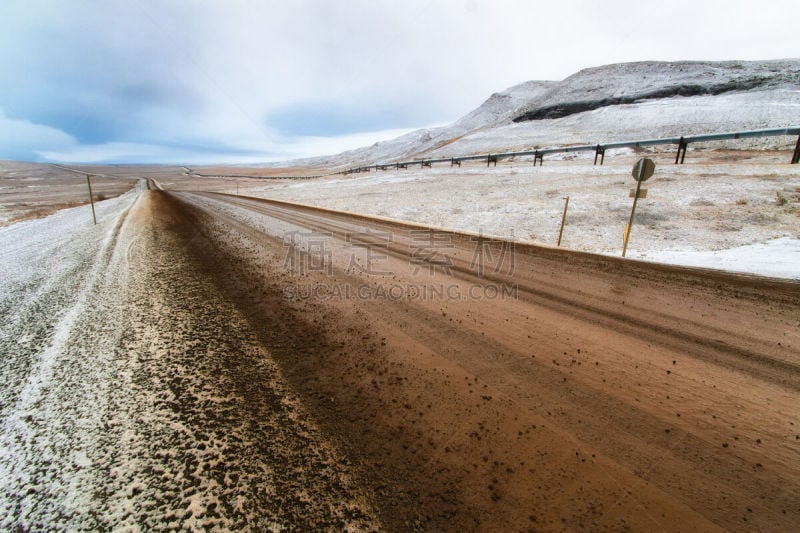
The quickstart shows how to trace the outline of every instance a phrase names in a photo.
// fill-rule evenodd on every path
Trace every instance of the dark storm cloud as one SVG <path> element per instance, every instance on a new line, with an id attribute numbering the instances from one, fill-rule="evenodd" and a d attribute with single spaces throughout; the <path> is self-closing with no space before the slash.
<path id="1" fill-rule="evenodd" d="M 182 79 L 181 75 L 166 67 L 177 62 L 167 58 L 169 52 L 155 46 L 151 29 L 147 23 L 134 31 L 135 19 L 127 8 L 112 12 L 88 8 L 89 3 L 41 2 L 12 2 L 6 15 L 16 19 L 11 33 L 6 33 L 4 51 L 0 53 L 0 72 L 7 83 L 0 84 L 0 104 L 7 117 L 27 120 L 63 131 L 82 143 L 142 139 L 152 135 L 152 112 L 159 109 L 180 111 L 187 114 L 204 112 L 204 102 Z M 115 2 L 93 4 L 107 7 Z"/>

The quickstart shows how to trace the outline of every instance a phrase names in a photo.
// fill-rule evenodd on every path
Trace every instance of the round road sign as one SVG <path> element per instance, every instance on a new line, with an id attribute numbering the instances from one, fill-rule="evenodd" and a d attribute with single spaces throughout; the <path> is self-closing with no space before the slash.
<path id="1" fill-rule="evenodd" d="M 633 168 L 632 173 L 633 178 L 638 181 L 645 181 L 651 177 L 654 173 L 655 169 L 655 163 L 651 159 L 647 158 L 643 158 L 636 163 Z"/>

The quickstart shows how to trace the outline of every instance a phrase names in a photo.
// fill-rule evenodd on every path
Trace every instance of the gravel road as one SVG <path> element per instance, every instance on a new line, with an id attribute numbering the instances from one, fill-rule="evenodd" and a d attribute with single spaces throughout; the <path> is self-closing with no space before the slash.
<path id="1" fill-rule="evenodd" d="M 91 227 L 78 209 L 0 230 L 2 290 L 0 445 L 0 528 L 7 530 L 166 530 L 170 529 L 265 530 L 696 530 L 785 531 L 800 521 L 796 495 L 800 489 L 800 283 L 666 266 L 520 244 L 274 201 L 207 193 L 175 193 L 141 189 L 100 204 L 101 224 Z"/>
<path id="2" fill-rule="evenodd" d="M 78 222 L 78 210 L 59 214 L 61 221 L 36 220 L 32 229 L 17 225 L 2 233 L 4 274 L 8 274 L 3 300 L 2 359 L 2 436 L 0 443 L 0 529 L 45 531 L 154 530 L 375 530 L 378 524 L 363 492 L 353 483 L 348 461 L 317 429 L 236 307 L 217 292 L 202 264 L 188 252 L 192 236 L 175 230 L 175 219 L 169 211 L 155 210 L 151 192 L 138 191 L 105 205 L 97 227 Z"/>

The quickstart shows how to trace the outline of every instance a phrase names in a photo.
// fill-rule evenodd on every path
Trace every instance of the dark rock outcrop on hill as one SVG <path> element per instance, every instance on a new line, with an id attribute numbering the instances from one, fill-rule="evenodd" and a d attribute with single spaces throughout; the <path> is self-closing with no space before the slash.
<path id="1" fill-rule="evenodd" d="M 800 58 L 763 61 L 691 62 L 642 62 L 615 64 L 581 70 L 561 81 L 528 81 L 491 95 L 482 105 L 455 122 L 445 126 L 416 130 L 399 137 L 335 155 L 295 161 L 291 165 L 330 167 L 347 167 L 431 157 L 436 158 L 528 149 L 534 146 L 550 146 L 562 144 L 579 144 L 778 127 L 800 124 Z M 774 147 L 786 139 L 770 138 L 746 144 L 751 147 Z"/>
<path id="2" fill-rule="evenodd" d="M 762 88 L 772 88 L 782 85 L 800 85 L 800 61 L 766 61 L 762 62 L 643 62 L 612 65 L 583 70 L 557 84 L 539 99 L 526 103 L 527 110 L 513 118 L 513 122 L 550 119 L 555 119 L 608 106 L 633 104 L 647 100 L 670 98 L 677 96 L 689 97 L 694 96 L 718 95 L 730 92 L 756 90 Z"/>

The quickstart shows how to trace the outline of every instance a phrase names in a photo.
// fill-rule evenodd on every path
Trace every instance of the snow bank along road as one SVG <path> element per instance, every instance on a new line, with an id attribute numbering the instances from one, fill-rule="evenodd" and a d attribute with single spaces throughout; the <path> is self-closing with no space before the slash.
<path id="1" fill-rule="evenodd" d="M 0 514 L 4 528 L 208 527 L 265 529 L 282 527 L 414 530 L 575 530 L 790 530 L 800 519 L 797 497 L 800 487 L 800 284 L 793 282 L 657 265 L 518 244 L 279 202 L 217 194 L 146 191 L 102 203 L 109 212 L 104 227 L 63 227 L 49 218 L 0 231 L 3 246 L 2 411 Z"/>
<path id="2" fill-rule="evenodd" d="M 312 423 L 240 311 L 217 291 L 182 224 L 184 219 L 140 191 L 98 204 L 99 226 L 92 227 L 88 207 L 64 211 L 47 219 L 23 223 L 0 231 L 2 280 L 0 384 L 0 530 L 50 531 L 145 530 L 275 530 L 288 525 L 305 530 L 372 529 L 375 520 L 365 499 L 350 480 L 349 465 Z"/>

